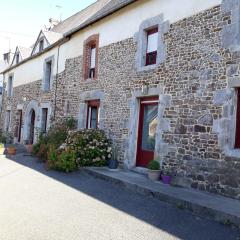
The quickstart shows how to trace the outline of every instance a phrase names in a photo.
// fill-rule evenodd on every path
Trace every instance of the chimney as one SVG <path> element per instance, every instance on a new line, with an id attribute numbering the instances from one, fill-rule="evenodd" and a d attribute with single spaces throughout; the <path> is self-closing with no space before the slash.
<path id="1" fill-rule="evenodd" d="M 55 19 L 51 18 L 49 20 L 50 26 L 50 30 L 55 26 L 59 24 L 59 21 Z"/>

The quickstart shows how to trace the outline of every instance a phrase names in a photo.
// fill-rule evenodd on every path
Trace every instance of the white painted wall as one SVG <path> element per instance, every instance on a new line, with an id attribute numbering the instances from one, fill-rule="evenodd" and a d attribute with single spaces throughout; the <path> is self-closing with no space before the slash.
<path id="1" fill-rule="evenodd" d="M 70 40 L 60 47 L 59 64 L 59 72 L 64 71 L 66 59 L 82 56 L 84 40 L 88 38 L 90 35 L 98 33 L 100 34 L 100 40 L 99 45 L 102 47 L 134 36 L 135 33 L 138 32 L 140 24 L 145 20 L 163 13 L 164 15 L 164 20 L 168 20 L 172 23 L 200 12 L 204 10 L 220 4 L 222 0 L 144 0 L 140 0 L 135 3 L 98 22 L 87 28 L 75 34 Z M 43 75 L 43 70 L 44 60 L 50 56 L 55 55 L 55 62 L 53 72 L 54 76 L 56 74 L 57 56 L 57 47 L 50 51 L 12 70 L 9 74 L 14 73 L 14 87 L 34 81 L 42 79 Z"/>

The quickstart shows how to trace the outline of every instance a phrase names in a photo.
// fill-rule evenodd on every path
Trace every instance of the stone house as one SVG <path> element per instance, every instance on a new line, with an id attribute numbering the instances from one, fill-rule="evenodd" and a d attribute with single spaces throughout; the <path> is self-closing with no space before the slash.
<path id="1" fill-rule="evenodd" d="M 117 146 L 119 158 L 124 167 L 138 171 L 144 171 L 149 161 L 157 157 L 164 168 L 169 168 L 175 173 L 175 183 L 180 186 L 189 187 L 240 199 L 240 99 L 239 95 L 240 79 L 240 0 L 201 0 L 99 0 L 94 4 L 54 26 L 47 31 L 41 31 L 32 49 L 22 51 L 18 46 L 11 66 L 4 73 L 4 93 L 2 121 L 5 130 L 14 134 L 16 142 L 23 143 L 27 141 L 33 143 L 37 140 L 37 131 L 45 132 L 54 121 L 71 116 L 78 120 L 78 128 L 97 128 L 104 129 Z"/>

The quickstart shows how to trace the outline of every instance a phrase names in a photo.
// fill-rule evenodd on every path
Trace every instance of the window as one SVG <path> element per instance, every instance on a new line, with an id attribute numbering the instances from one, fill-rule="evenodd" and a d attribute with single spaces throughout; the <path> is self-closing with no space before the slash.
<path id="1" fill-rule="evenodd" d="M 89 78 L 95 78 L 95 74 L 96 58 L 96 47 L 94 46 L 92 46 L 90 50 L 90 59 L 89 74 Z"/>
<path id="2" fill-rule="evenodd" d="M 42 132 L 45 133 L 47 132 L 47 128 L 48 114 L 48 108 L 42 108 Z"/>
<path id="3" fill-rule="evenodd" d="M 7 95 L 8 97 L 12 97 L 13 89 L 13 76 L 9 76 L 8 80 Z"/>
<path id="4" fill-rule="evenodd" d="M 99 36 L 100 35 L 96 34 L 91 36 L 84 42 L 83 61 L 83 77 L 85 80 L 90 79 L 96 79 L 98 74 L 98 52 Z"/>
<path id="5" fill-rule="evenodd" d="M 16 64 L 20 63 L 19 62 L 19 53 L 17 53 L 16 56 Z"/>
<path id="6" fill-rule="evenodd" d="M 43 90 L 46 91 L 50 90 L 51 81 L 52 71 L 52 59 L 51 61 L 47 61 L 45 64 L 45 72 L 44 77 Z"/>
<path id="7" fill-rule="evenodd" d="M 157 57 L 158 39 L 158 28 L 153 28 L 155 29 L 148 30 L 147 33 L 147 44 L 146 61 L 146 66 L 156 64 Z"/>
<path id="8" fill-rule="evenodd" d="M 87 124 L 86 128 L 91 129 L 96 129 L 98 128 L 99 120 L 99 111 L 100 101 L 98 100 L 91 100 L 93 101 L 88 101 L 87 103 L 88 107 L 87 112 Z"/>
<path id="9" fill-rule="evenodd" d="M 42 52 L 44 48 L 44 40 L 42 40 L 44 39 L 40 40 L 39 45 L 39 52 Z"/>
<path id="10" fill-rule="evenodd" d="M 240 88 L 238 88 L 237 91 L 237 106 L 236 110 L 237 108 L 236 113 L 236 128 L 235 143 L 235 147 L 236 149 L 240 149 Z"/>
<path id="11" fill-rule="evenodd" d="M 11 111 L 9 110 L 7 110 L 6 113 L 6 126 L 5 124 L 6 128 L 6 131 L 9 132 L 10 128 L 11 115 Z"/>

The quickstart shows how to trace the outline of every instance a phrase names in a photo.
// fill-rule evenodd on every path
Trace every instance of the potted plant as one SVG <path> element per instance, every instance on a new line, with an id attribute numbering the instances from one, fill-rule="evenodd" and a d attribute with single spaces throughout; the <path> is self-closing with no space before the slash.
<path id="1" fill-rule="evenodd" d="M 0 154 L 3 155 L 5 151 L 5 148 L 3 143 L 0 143 Z"/>
<path id="2" fill-rule="evenodd" d="M 25 147 L 28 153 L 32 153 L 33 149 L 33 144 L 29 143 L 31 142 L 27 140 L 26 142 L 25 140 Z"/>
<path id="3" fill-rule="evenodd" d="M 148 178 L 153 181 L 155 181 L 159 180 L 160 176 L 160 163 L 156 160 L 151 160 L 153 161 L 149 162 L 148 167 Z"/>
<path id="4" fill-rule="evenodd" d="M 10 155 L 15 155 L 16 153 L 16 149 L 14 145 L 10 145 L 7 149 L 7 153 Z"/>
<path id="5" fill-rule="evenodd" d="M 161 175 L 162 181 L 164 184 L 170 184 L 172 179 L 172 175 L 170 170 L 168 168 L 164 168 Z"/>

